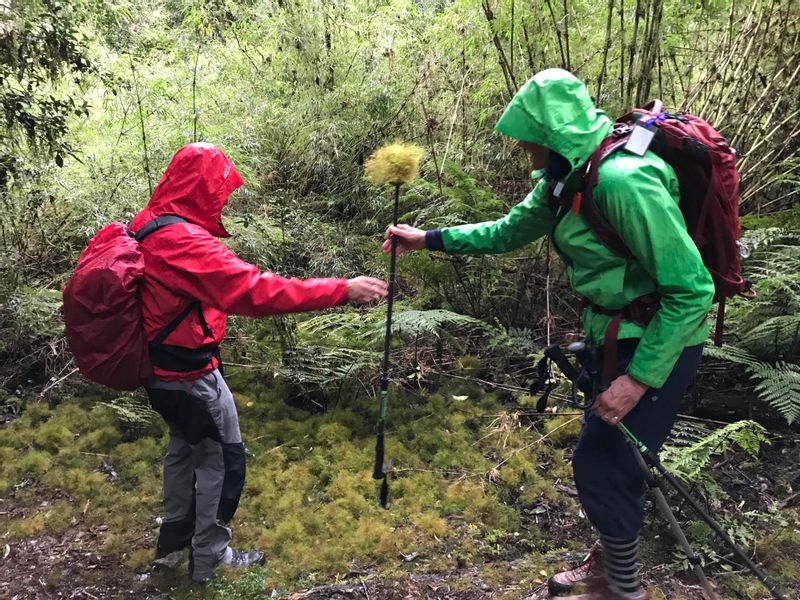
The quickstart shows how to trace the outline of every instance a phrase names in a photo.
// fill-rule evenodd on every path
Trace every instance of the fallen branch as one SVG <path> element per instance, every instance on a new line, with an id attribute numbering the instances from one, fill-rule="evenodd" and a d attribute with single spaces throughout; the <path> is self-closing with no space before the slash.
<path id="1" fill-rule="evenodd" d="M 79 371 L 79 370 L 76 366 L 68 373 L 62 377 L 54 381 L 47 386 L 42 390 L 38 396 L 39 400 L 43 399 L 48 391 L 58 386 L 67 379 Z"/>

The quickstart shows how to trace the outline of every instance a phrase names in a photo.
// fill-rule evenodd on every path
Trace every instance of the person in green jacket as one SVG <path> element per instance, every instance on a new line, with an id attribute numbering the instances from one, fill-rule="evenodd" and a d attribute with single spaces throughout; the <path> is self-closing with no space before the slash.
<path id="1" fill-rule="evenodd" d="M 679 186 L 674 170 L 650 150 L 641 155 L 620 151 L 613 154 L 600 165 L 598 183 L 591 196 L 598 213 L 608 221 L 634 255 L 632 259 L 617 255 L 600 241 L 581 213 L 569 210 L 570 200 L 579 191 L 584 167 L 593 151 L 613 129 L 612 121 L 594 104 L 584 84 L 568 72 L 550 68 L 535 75 L 516 94 L 497 123 L 496 130 L 518 141 L 531 155 L 534 168 L 546 171 L 528 196 L 497 221 L 425 231 L 403 224 L 387 229 L 383 250 L 389 252 L 391 236 L 397 237 L 400 253 L 426 248 L 454 254 L 510 252 L 549 234 L 557 251 L 566 264 L 571 286 L 589 302 L 582 319 L 588 343 L 601 344 L 613 315 L 642 297 L 658 298 L 657 310 L 648 323 L 623 318 L 619 328 L 617 376 L 588 412 L 573 457 L 573 471 L 581 503 L 600 538 L 586 562 L 574 570 L 552 576 L 549 582 L 550 595 L 575 600 L 644 599 L 649 597 L 639 581 L 636 564 L 644 501 L 642 472 L 616 425 L 622 420 L 650 449 L 660 449 L 676 419 L 683 396 L 698 367 L 708 330 L 706 319 L 714 294 L 714 283 L 687 231 L 679 205 Z"/>

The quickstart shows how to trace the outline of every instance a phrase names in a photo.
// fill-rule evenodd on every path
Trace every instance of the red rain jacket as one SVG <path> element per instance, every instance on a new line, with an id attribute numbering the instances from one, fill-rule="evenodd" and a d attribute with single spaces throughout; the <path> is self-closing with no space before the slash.
<path id="1" fill-rule="evenodd" d="M 136 231 L 149 221 L 161 215 L 177 215 L 189 221 L 163 227 L 146 238 L 141 245 L 145 261 L 145 272 L 140 286 L 145 334 L 149 342 L 192 302 L 198 301 L 212 336 L 204 335 L 198 311 L 192 311 L 163 342 L 167 344 L 193 349 L 211 344 L 218 345 L 224 339 L 227 313 L 258 317 L 274 314 L 318 310 L 344 304 L 347 300 L 346 279 L 289 279 L 267 272 L 241 260 L 215 237 L 230 237 L 221 220 L 222 209 L 229 195 L 244 183 L 228 158 L 215 146 L 203 142 L 183 146 L 174 156 L 147 205 L 132 221 L 131 230 Z M 193 380 L 217 367 L 215 358 L 213 363 L 198 371 L 178 373 L 154 367 L 155 376 L 167 380 Z"/>

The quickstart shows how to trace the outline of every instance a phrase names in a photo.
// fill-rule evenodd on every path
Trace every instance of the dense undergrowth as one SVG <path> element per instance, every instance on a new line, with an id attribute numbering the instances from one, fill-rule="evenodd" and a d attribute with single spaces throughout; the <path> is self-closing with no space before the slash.
<path id="1" fill-rule="evenodd" d="M 486 392 L 472 383 L 435 377 L 424 386 L 393 386 L 387 454 L 392 460 L 389 510 L 378 507 L 376 482 L 371 478 L 374 445 L 373 398 L 368 392 L 346 393 L 325 413 L 287 401 L 293 391 L 281 377 L 240 369 L 230 374 L 249 457 L 247 489 L 233 526 L 237 545 L 262 547 L 269 555 L 268 568 L 244 576 L 228 574 L 202 593 L 210 597 L 251 597 L 249 593 L 282 592 L 362 576 L 392 579 L 420 573 L 461 574 L 466 589 L 476 577 L 511 598 L 536 585 L 567 557 L 579 554 L 591 540 L 591 531 L 571 488 L 570 454 L 581 423 L 576 414 L 534 416 L 531 397 Z M 18 540 L 79 529 L 107 528 L 96 551 L 112 559 L 121 573 L 149 573 L 157 517 L 160 511 L 160 465 L 167 436 L 159 419 L 143 414 L 134 416 L 97 396 L 66 397 L 54 406 L 32 404 L 6 428 L 0 442 L 0 493 L 13 508 L 0 516 L 0 529 L 13 552 Z M 695 491 L 704 495 L 739 542 L 757 546 L 759 559 L 786 582 L 799 576 L 792 557 L 800 544 L 796 531 L 800 517 L 795 509 L 779 510 L 779 499 L 791 494 L 792 472 L 761 475 L 757 460 L 764 429 L 745 424 L 736 427 L 740 435 L 723 430 L 710 442 L 704 442 L 706 430 L 682 423 L 666 459 L 691 483 L 704 471 Z M 680 553 L 672 547 L 661 519 L 648 517 L 649 560 L 662 568 L 650 575 L 656 585 L 665 572 L 684 569 Z M 723 477 L 720 484 L 704 468 L 714 456 L 731 458 L 738 443 L 743 449 L 736 456 L 746 475 L 771 486 L 766 494 L 752 497 Z M 687 520 L 688 532 L 713 571 L 729 563 L 704 524 Z M 181 575 L 152 574 L 147 583 L 177 596 L 199 593 Z M 720 585 L 746 598 L 760 598 L 763 590 L 747 578 L 731 576 L 721 569 Z M 474 374 L 475 364 L 452 374 L 465 377 Z"/>
<path id="2" fill-rule="evenodd" d="M 245 259 L 289 277 L 385 275 L 379 241 L 390 216 L 390 198 L 362 177 L 364 158 L 385 142 L 401 138 L 425 147 L 420 177 L 404 190 L 401 220 L 428 228 L 497 218 L 527 193 L 531 183 L 523 154 L 491 128 L 510 96 L 532 72 L 559 65 L 584 78 L 599 104 L 613 116 L 654 96 L 708 118 L 738 148 L 743 179 L 744 238 L 753 254 L 743 265 L 760 293 L 756 301 L 729 303 L 724 348 L 710 350 L 685 411 L 734 424 L 681 422 L 664 457 L 777 579 L 798 582 L 797 422 L 800 417 L 800 174 L 796 87 L 800 54 L 799 17 L 791 0 L 757 2 L 611 1 L 606 11 L 587 1 L 540 5 L 509 0 L 246 0 L 97 0 L 20 0 L 0 5 L 0 201 L 0 532 L 12 555 L 24 541 L 91 532 L 121 578 L 143 572 L 156 587 L 178 596 L 194 593 L 180 578 L 147 572 L 160 505 L 160 465 L 167 434 L 138 394 L 114 394 L 87 386 L 75 373 L 62 333 L 60 292 L 89 237 L 110 220 L 129 220 L 143 205 L 175 149 L 197 139 L 222 146 L 247 181 L 224 210 L 233 249 Z M 571 489 L 570 453 L 580 425 L 575 415 L 532 416 L 534 401 L 525 394 L 544 343 L 577 334 L 579 317 L 564 268 L 543 240 L 509 256 L 457 257 L 422 254 L 400 259 L 388 454 L 393 460 L 390 509 L 380 510 L 372 470 L 377 378 L 385 305 L 259 320 L 232 318 L 224 350 L 250 453 L 248 486 L 234 527 L 236 544 L 262 547 L 271 558 L 267 569 L 216 583 L 204 593 L 232 599 L 356 578 L 450 573 L 466 590 L 478 576 L 501 595 L 515 597 L 585 549 L 592 536 Z M 727 598 L 762 598 L 765 590 L 741 574 L 706 528 L 681 506 L 678 514 Z M 645 577 L 671 599 L 682 597 L 664 578 L 687 567 L 656 516 L 648 518 Z"/>

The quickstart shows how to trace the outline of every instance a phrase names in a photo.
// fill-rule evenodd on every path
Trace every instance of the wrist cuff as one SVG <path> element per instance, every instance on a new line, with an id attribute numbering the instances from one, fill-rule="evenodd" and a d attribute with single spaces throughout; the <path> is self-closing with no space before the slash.
<path id="1" fill-rule="evenodd" d="M 438 251 L 445 251 L 441 230 L 439 229 L 434 229 L 426 231 L 425 238 L 425 242 L 427 250 Z"/>

